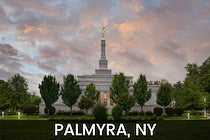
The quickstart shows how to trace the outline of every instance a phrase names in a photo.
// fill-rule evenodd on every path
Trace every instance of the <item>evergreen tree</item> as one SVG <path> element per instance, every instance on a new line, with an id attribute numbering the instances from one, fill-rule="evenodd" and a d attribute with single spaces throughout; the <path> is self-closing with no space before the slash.
<path id="1" fill-rule="evenodd" d="M 134 95 L 136 99 L 138 104 L 139 104 L 141 108 L 141 112 L 144 105 L 151 97 L 151 89 L 148 90 L 148 83 L 147 83 L 145 75 L 140 74 L 140 75 L 137 81 L 135 82 L 133 88 L 134 86 Z"/>
<path id="2" fill-rule="evenodd" d="M 54 77 L 50 75 L 46 76 L 46 74 L 43 79 L 43 80 L 39 86 L 39 88 L 41 96 L 45 103 L 47 109 L 48 111 L 48 115 L 50 112 L 50 108 L 51 108 L 53 103 L 54 103 L 58 100 L 59 94 L 59 90 L 60 86 L 58 82 L 56 81 L 55 77 Z"/>

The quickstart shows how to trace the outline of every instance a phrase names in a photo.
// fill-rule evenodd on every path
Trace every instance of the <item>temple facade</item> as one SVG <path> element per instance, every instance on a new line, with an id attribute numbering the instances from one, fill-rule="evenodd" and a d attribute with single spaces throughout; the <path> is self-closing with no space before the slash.
<path id="1" fill-rule="evenodd" d="M 79 75 L 77 76 L 80 87 L 82 91 L 82 94 L 84 94 L 86 87 L 91 83 L 93 83 L 98 91 L 100 91 L 100 93 L 99 102 L 100 102 L 106 106 L 108 110 L 108 113 L 111 114 L 112 109 L 115 105 L 110 97 L 111 94 L 110 89 L 109 91 L 114 76 L 111 69 L 108 69 L 108 61 L 106 57 L 106 40 L 101 40 L 101 55 L 99 61 L 99 68 L 95 70 L 95 74 L 89 75 Z M 149 85 L 149 87 L 152 91 L 152 95 L 150 99 L 145 105 L 143 108 L 144 111 L 153 111 L 153 108 L 157 106 L 156 101 L 157 97 L 156 96 L 159 86 L 157 85 Z M 69 111 L 70 109 L 69 107 L 65 105 L 60 97 L 58 101 L 52 105 L 56 108 L 56 113 L 60 110 L 65 111 Z M 130 86 L 129 93 L 133 95 L 133 77 L 131 76 L 126 76 L 126 77 L 130 82 Z M 44 111 L 45 105 L 43 101 L 40 103 L 39 110 L 40 114 L 44 114 Z M 130 110 L 140 111 L 140 107 L 138 104 L 134 104 L 136 105 Z M 76 110 L 80 110 L 78 106 L 79 98 L 77 102 L 73 107 L 73 110 L 78 111 Z M 91 110 L 89 110 L 89 113 L 91 113 Z"/>

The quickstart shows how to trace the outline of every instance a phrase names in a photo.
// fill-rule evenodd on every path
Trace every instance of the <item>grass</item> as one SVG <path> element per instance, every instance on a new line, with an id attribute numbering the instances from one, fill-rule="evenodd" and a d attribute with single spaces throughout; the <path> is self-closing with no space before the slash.
<path id="1" fill-rule="evenodd" d="M 94 116 L 92 115 L 75 115 L 71 116 L 65 115 L 49 115 L 51 116 L 45 115 L 29 115 L 21 114 L 21 119 L 19 120 L 94 120 Z M 187 113 L 186 113 L 181 116 L 177 116 L 161 117 L 157 117 L 157 120 L 161 119 L 166 120 L 187 120 Z M 128 120 L 148 120 L 153 117 L 151 116 L 129 116 L 125 117 L 124 115 L 123 119 Z M 2 118 L 0 118 L 0 120 L 18 120 L 18 119 L 17 115 L 9 115 Z M 205 118 L 201 115 L 190 115 L 190 120 L 203 120 L 208 118 Z M 112 115 L 109 115 L 108 118 L 108 120 L 113 120 L 113 119 Z"/>

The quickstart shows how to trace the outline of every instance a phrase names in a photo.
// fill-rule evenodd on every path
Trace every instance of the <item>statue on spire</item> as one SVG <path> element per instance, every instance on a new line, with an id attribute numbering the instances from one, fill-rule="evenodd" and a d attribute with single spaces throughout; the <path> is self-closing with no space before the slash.
<path id="1" fill-rule="evenodd" d="M 102 31 L 102 37 L 104 37 L 105 27 L 106 26 L 103 26 Z"/>

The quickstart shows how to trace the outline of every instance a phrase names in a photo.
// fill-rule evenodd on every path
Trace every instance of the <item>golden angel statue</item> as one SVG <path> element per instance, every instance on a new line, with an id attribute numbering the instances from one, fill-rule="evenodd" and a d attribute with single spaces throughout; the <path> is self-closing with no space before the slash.
<path id="1" fill-rule="evenodd" d="M 105 27 L 106 26 L 103 26 L 102 31 L 102 37 L 104 37 Z"/>

